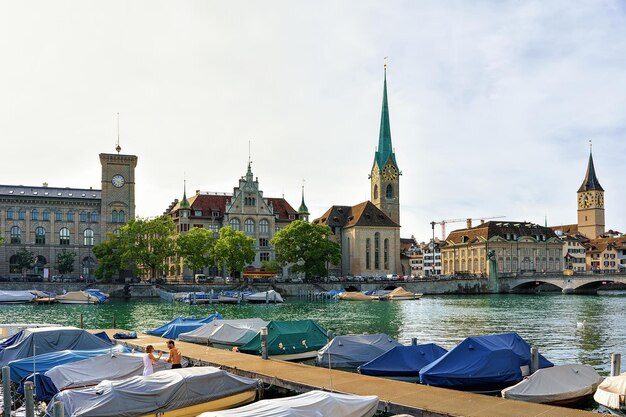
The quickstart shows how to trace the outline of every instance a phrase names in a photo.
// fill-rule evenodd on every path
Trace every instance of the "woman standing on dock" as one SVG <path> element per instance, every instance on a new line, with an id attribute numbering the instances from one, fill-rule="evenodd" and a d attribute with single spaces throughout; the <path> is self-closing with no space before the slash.
<path id="1" fill-rule="evenodd" d="M 155 357 L 153 354 L 154 348 L 151 344 L 146 347 L 146 354 L 143 359 L 144 368 L 143 372 L 143 376 L 150 375 L 154 373 L 153 366 L 162 356 L 162 352 L 159 352 L 158 356 Z"/>

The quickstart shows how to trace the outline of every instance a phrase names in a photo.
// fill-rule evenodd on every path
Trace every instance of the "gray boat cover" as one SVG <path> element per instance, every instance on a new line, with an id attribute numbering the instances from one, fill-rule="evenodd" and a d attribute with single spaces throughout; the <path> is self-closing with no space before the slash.
<path id="1" fill-rule="evenodd" d="M 284 301 L 282 297 L 279 293 L 274 290 L 267 290 L 269 291 L 255 293 L 245 296 L 245 300 L 252 302 L 264 302 L 268 301 L 271 303 L 281 303 Z"/>
<path id="2" fill-rule="evenodd" d="M 607 377 L 599 386 L 594 396 L 595 401 L 609 408 L 616 410 L 625 409 L 626 405 L 626 373 L 621 374 L 621 375 L 613 377 Z"/>
<path id="3" fill-rule="evenodd" d="M 190 332 L 179 334 L 179 340 L 184 341 L 203 344 L 214 343 L 237 346 L 241 346 L 249 341 L 257 335 L 261 327 L 267 326 L 269 322 L 258 318 L 253 318 L 249 319 L 221 320 L 215 320 L 197 329 Z"/>
<path id="4" fill-rule="evenodd" d="M 63 391 L 54 396 L 50 402 L 47 411 L 52 415 L 54 402 L 63 401 L 65 417 L 108 417 L 112 416 L 127 417 L 134 417 L 152 413 L 169 411 L 200 404 L 256 389 L 257 380 L 233 375 L 214 367 L 193 367 L 158 372 L 149 376 L 136 376 L 125 380 L 117 381 L 105 380 L 93 387 Z"/>
<path id="5" fill-rule="evenodd" d="M 95 385 L 104 380 L 119 380 L 142 375 L 144 366 L 143 361 L 144 353 L 122 353 L 116 352 L 112 354 L 105 354 L 75 362 L 59 365 L 52 368 L 45 372 L 46 377 L 50 378 L 59 391 L 71 387 L 81 387 Z"/>
<path id="6" fill-rule="evenodd" d="M 330 362 L 331 368 L 356 368 L 361 365 L 372 360 L 396 346 L 401 346 L 401 344 L 386 334 L 374 334 L 370 335 L 360 335 L 338 336 L 333 339 L 325 346 L 319 350 L 316 361 L 319 366 L 328 367 Z"/>
<path id="7" fill-rule="evenodd" d="M 241 407 L 229 410 L 202 413 L 197 417 L 321 417 L 325 416 L 340 417 L 371 417 L 376 413 L 379 401 L 377 396 L 362 396 L 342 394 L 314 390 L 297 396 L 275 399 L 264 400 Z"/>
<path id="8" fill-rule="evenodd" d="M 603 379 L 591 366 L 579 364 L 567 364 L 563 365 L 540 369 L 517 384 L 507 388 L 501 391 L 503 398 L 519 400 L 538 403 L 550 403 L 570 400 L 593 394 Z"/>
<path id="9" fill-rule="evenodd" d="M 0 303 L 26 303 L 31 301 L 37 297 L 29 291 L 0 291 Z"/>
<path id="10" fill-rule="evenodd" d="M 32 328 L 21 330 L 13 344 L 0 350 L 0 366 L 5 366 L 11 361 L 28 357 L 35 355 L 64 350 L 93 350 L 113 347 L 111 344 L 96 336 L 84 330 L 71 327 L 46 327 L 42 328 Z"/>

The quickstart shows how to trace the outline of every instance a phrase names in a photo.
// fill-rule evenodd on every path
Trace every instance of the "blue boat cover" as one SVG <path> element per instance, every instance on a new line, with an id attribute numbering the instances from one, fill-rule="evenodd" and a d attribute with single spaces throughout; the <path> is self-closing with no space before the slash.
<path id="1" fill-rule="evenodd" d="M 396 346 L 372 360 L 360 366 L 358 370 L 361 374 L 373 376 L 396 376 L 401 377 L 418 376 L 420 369 L 446 354 L 447 350 L 433 343 L 428 344 L 405 346 Z"/>
<path id="2" fill-rule="evenodd" d="M 58 351 L 12 361 L 8 363 L 10 370 L 10 377 L 11 381 L 16 383 L 34 372 L 43 373 L 58 365 L 70 363 L 105 354 L 109 354 L 112 352 L 130 352 L 130 349 L 119 345 L 112 345 L 110 348 L 93 350 L 68 350 Z"/>
<path id="3" fill-rule="evenodd" d="M 28 376 L 20 382 L 18 387 L 17 392 L 24 395 L 24 383 L 28 381 L 34 382 L 35 391 L 34 394 L 36 400 L 43 401 L 47 402 L 51 400 L 58 391 L 57 387 L 54 384 L 50 378 L 40 373 L 36 373 Z"/>
<path id="4" fill-rule="evenodd" d="M 89 350 L 111 348 L 111 344 L 92 334 L 84 330 L 70 327 L 45 327 L 41 328 L 31 328 L 23 330 L 19 333 L 20 337 L 15 342 L 12 346 L 5 347 L 0 350 L 0 366 L 5 366 L 11 361 L 37 355 L 64 350 Z"/>
<path id="5" fill-rule="evenodd" d="M 401 346 L 401 344 L 386 334 L 374 334 L 370 335 L 360 335 L 338 336 L 334 338 L 318 352 L 316 363 L 320 366 L 329 367 L 329 360 L 331 368 L 355 368 L 368 362 L 386 352 L 396 346 Z"/>
<path id="6" fill-rule="evenodd" d="M 183 324 L 205 324 L 210 322 L 216 319 L 224 319 L 218 312 L 216 312 L 210 316 L 205 318 L 185 317 L 178 317 L 171 321 L 161 326 L 151 330 L 146 331 L 145 333 L 151 335 L 163 337 L 168 337 L 163 335 L 169 330 L 170 326 L 174 325 Z M 185 331 L 191 331 L 198 327 L 195 327 Z M 181 331 L 176 334 L 176 338 L 180 332 L 181 333 L 184 331 Z"/>
<path id="7" fill-rule="evenodd" d="M 134 331 L 130 332 L 126 332 L 120 331 L 113 334 L 113 336 L 114 339 L 136 339 L 137 337 L 137 332 Z"/>
<path id="8" fill-rule="evenodd" d="M 530 345 L 515 332 L 473 337 L 468 337 L 446 354 L 420 370 L 420 382 L 424 384 L 470 390 L 495 389 L 499 386 L 507 386 L 515 384 L 523 379 L 521 367 L 530 366 Z M 539 368 L 545 368 L 554 365 L 539 354 Z"/>
<path id="9" fill-rule="evenodd" d="M 109 343 L 113 344 L 113 342 L 109 337 L 105 331 L 100 331 L 102 332 L 94 333 L 94 335 Z"/>
<path id="10" fill-rule="evenodd" d="M 101 291 L 97 289 L 88 289 L 83 291 L 93 296 L 97 299 L 99 303 L 103 303 L 107 301 L 108 301 L 108 297 L 106 294 Z"/>

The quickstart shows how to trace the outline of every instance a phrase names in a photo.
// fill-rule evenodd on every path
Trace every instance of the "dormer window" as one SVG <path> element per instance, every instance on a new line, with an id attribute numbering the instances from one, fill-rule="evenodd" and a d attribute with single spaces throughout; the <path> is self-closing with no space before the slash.
<path id="1" fill-rule="evenodd" d="M 212 217 L 219 217 L 219 211 L 212 211 Z"/>
<path id="2" fill-rule="evenodd" d="M 197 216 L 198 217 L 202 216 L 202 211 L 200 210 L 195 210 L 194 212 L 194 216 Z"/>

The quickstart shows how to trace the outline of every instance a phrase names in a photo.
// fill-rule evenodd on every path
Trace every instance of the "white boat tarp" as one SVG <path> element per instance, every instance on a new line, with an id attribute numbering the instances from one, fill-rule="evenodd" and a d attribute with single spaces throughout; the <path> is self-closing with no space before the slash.
<path id="1" fill-rule="evenodd" d="M 281 295 L 277 292 L 273 290 L 269 290 L 269 291 L 254 293 L 245 297 L 245 300 L 252 302 L 264 302 L 268 301 L 271 303 L 281 303 L 284 301 Z"/>
<path id="2" fill-rule="evenodd" d="M 197 417 L 319 417 L 323 416 L 342 417 L 371 417 L 376 413 L 378 405 L 378 396 L 362 396 L 342 394 L 314 390 L 297 396 L 275 399 L 264 400 L 234 409 L 203 413 Z"/>
<path id="3" fill-rule="evenodd" d="M 625 407 L 626 389 L 626 372 L 618 376 L 605 378 L 603 382 L 599 385 L 593 399 L 600 404 L 601 404 L 612 409 L 618 410 Z"/>
<path id="4" fill-rule="evenodd" d="M 257 380 L 233 375 L 214 367 L 193 367 L 158 372 L 149 376 L 136 376 L 125 380 L 117 381 L 105 380 L 93 387 L 61 391 L 49 403 L 48 412 L 52 413 L 53 402 L 63 401 L 65 417 L 79 417 L 83 416 L 98 417 L 110 416 L 127 417 L 141 416 L 150 413 L 164 412 L 197 405 L 237 394 L 257 390 Z"/>
<path id="5" fill-rule="evenodd" d="M 358 335 L 338 336 L 332 339 L 328 344 L 318 351 L 317 359 L 316 361 L 319 366 L 328 367 L 330 362 L 331 368 L 356 368 L 361 365 L 372 360 L 396 346 L 401 346 L 401 344 L 386 334 L 373 334 L 371 335 Z"/>
<path id="6" fill-rule="evenodd" d="M 574 364 L 566 364 L 562 365 L 540 369 L 517 384 L 502 390 L 502 397 L 512 399 L 538 403 L 550 403 L 570 400 L 593 394 L 603 378 L 590 365 Z"/>
<path id="7" fill-rule="evenodd" d="M 0 303 L 26 303 L 31 301 L 37 297 L 29 291 L 0 291 Z"/>
<path id="8" fill-rule="evenodd" d="M 119 380 L 142 375 L 144 366 L 143 361 L 144 353 L 119 353 L 117 352 L 112 354 L 105 354 L 75 362 L 59 365 L 52 368 L 45 372 L 45 376 L 50 378 L 59 391 L 71 387 L 82 387 L 91 385 L 95 385 L 104 380 Z"/>
<path id="9" fill-rule="evenodd" d="M 195 330 L 185 333 L 179 334 L 179 340 L 183 341 L 203 344 L 214 343 L 238 346 L 243 345 L 257 335 L 261 327 L 267 326 L 269 322 L 258 318 L 252 318 L 250 319 L 216 320 L 210 322 Z"/>

